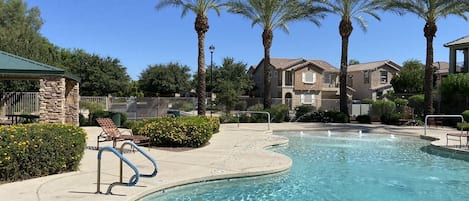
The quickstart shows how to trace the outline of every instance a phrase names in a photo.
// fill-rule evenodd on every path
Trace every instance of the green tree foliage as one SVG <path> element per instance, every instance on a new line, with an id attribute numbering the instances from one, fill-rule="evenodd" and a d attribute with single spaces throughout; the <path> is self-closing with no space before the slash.
<path id="1" fill-rule="evenodd" d="M 414 95 L 408 98 L 408 106 L 414 109 L 414 115 L 418 116 L 419 117 L 423 117 L 424 103 L 424 95 L 422 94 L 416 94 L 418 95 Z"/>
<path id="2" fill-rule="evenodd" d="M 392 78 L 391 83 L 396 93 L 403 93 L 418 94 L 423 93 L 424 73 L 424 65 L 420 61 L 416 60 L 408 60 L 403 63 L 403 68 Z"/>
<path id="3" fill-rule="evenodd" d="M 239 102 L 239 97 L 245 93 L 252 88 L 253 84 L 246 70 L 247 64 L 240 62 L 235 62 L 233 58 L 224 58 L 222 66 L 217 70 L 216 80 L 216 84 L 214 87 L 214 91 L 216 94 L 218 104 L 224 105 L 224 111 L 232 111 Z"/>
<path id="4" fill-rule="evenodd" d="M 44 63 L 53 64 L 56 58 L 56 52 L 58 48 L 52 44 L 46 39 L 40 35 L 39 31 L 43 23 L 41 18 L 39 9 L 35 7 L 28 9 L 27 4 L 20 0 L 0 0 L 0 50 L 37 61 Z M 34 81 L 24 80 L 20 81 L 12 80 L 5 80 L 0 82 L 0 91 L 38 91 L 38 81 Z"/>
<path id="5" fill-rule="evenodd" d="M 440 91 L 441 89 L 442 105 L 442 111 L 449 114 L 458 114 L 462 112 L 469 107 L 469 74 L 463 73 L 458 74 L 452 74 L 442 80 L 441 86 Z"/>
<path id="6" fill-rule="evenodd" d="M 60 62 L 59 66 L 81 78 L 80 95 L 87 96 L 105 96 L 110 94 L 114 96 L 125 96 L 129 94 L 130 84 L 130 78 L 126 72 L 126 68 L 121 65 L 119 59 L 108 57 L 104 57 L 94 54 L 89 54 L 80 49 L 69 50 L 65 49 L 60 49 Z"/>
<path id="7" fill-rule="evenodd" d="M 141 73 L 139 81 L 140 89 L 144 92 L 145 96 L 155 96 L 158 92 L 159 96 L 174 96 L 175 93 L 179 93 L 188 92 L 190 87 L 190 69 L 188 66 L 182 65 L 178 63 L 171 63 L 165 64 L 151 65 Z"/>

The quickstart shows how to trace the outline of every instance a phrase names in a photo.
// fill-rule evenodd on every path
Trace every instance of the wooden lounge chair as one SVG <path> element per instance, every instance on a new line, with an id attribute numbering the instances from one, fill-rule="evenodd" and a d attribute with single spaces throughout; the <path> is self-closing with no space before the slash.
<path id="1" fill-rule="evenodd" d="M 459 144 L 460 144 L 459 146 L 461 149 L 462 145 L 462 138 L 465 137 L 466 137 L 466 146 L 468 146 L 469 144 L 469 130 L 464 133 L 462 130 L 460 133 L 447 133 L 446 135 L 447 143 L 446 141 L 446 146 L 448 146 L 448 140 L 459 140 Z M 456 137 L 459 139 L 449 139 L 449 137 Z"/>
<path id="2" fill-rule="evenodd" d="M 146 136 L 140 135 L 133 135 L 131 131 L 132 130 L 127 130 L 128 134 L 124 134 L 121 132 L 110 118 L 97 118 L 96 120 L 101 128 L 102 128 L 102 132 L 98 135 L 97 140 L 97 149 L 99 149 L 99 143 L 102 142 L 109 141 L 113 141 L 113 147 L 115 148 L 118 141 L 130 140 L 131 141 L 138 145 L 142 144 L 147 146 L 150 147 L 150 138 Z"/>

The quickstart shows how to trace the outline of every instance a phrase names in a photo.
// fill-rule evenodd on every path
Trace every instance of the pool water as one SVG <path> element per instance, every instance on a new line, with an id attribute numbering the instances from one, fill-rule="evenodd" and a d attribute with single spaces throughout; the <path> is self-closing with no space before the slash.
<path id="1" fill-rule="evenodd" d="M 272 148 L 272 150 L 292 157 L 293 165 L 290 170 L 282 173 L 266 176 L 201 183 L 166 190 L 165 192 L 157 192 L 141 200 L 148 201 L 165 200 L 169 201 L 210 200 L 231 200 L 236 201 L 245 200 L 346 200 L 354 201 L 370 200 L 406 200 L 410 201 L 453 200 L 469 200 L 469 163 L 465 161 L 434 155 L 423 151 L 431 142 L 414 137 L 387 135 L 352 133 L 316 132 L 275 132 L 275 134 L 289 137 L 289 145 Z"/>

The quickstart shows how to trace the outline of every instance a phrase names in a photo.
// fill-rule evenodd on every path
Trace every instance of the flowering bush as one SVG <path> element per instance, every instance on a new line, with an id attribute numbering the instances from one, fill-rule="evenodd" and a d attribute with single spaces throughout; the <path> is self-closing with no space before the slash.
<path id="1" fill-rule="evenodd" d="M 152 145 L 158 146 L 181 147 L 199 147 L 207 143 L 210 139 L 213 133 L 219 129 L 219 118 L 197 117 L 186 117 L 176 118 L 170 117 L 160 118 L 149 121 L 138 129 L 138 133 L 142 135 L 149 136 L 152 140 Z"/>
<path id="2" fill-rule="evenodd" d="M 83 155 L 86 144 L 86 134 L 84 130 L 76 126 L 59 124 L 24 124 L 26 125 L 7 126 L 0 126 L 0 182 L 8 182 L 27 179 L 69 171 L 77 170 L 80 161 Z"/>

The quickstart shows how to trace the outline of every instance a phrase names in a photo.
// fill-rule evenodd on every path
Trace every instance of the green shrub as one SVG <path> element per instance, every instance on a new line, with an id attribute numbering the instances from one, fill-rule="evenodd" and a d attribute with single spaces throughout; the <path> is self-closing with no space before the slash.
<path id="1" fill-rule="evenodd" d="M 466 111 L 463 111 L 461 115 L 463 116 L 464 120 L 464 121 L 469 122 L 469 110 L 464 110 Z"/>
<path id="2" fill-rule="evenodd" d="M 457 129 L 460 130 L 468 131 L 469 129 L 469 122 L 465 122 L 463 123 L 459 122 L 458 124 L 457 122 Z"/>
<path id="3" fill-rule="evenodd" d="M 314 109 L 314 107 L 309 105 L 299 105 L 301 106 L 297 106 L 295 109 L 296 113 L 295 111 L 295 119 L 297 119 L 306 114 L 313 111 Z"/>
<path id="4" fill-rule="evenodd" d="M 22 180 L 64 172 L 77 170 L 86 145 L 86 134 L 84 130 L 76 126 L 59 124 L 25 124 L 16 126 L 0 127 L 0 181 L 7 182 Z"/>
<path id="5" fill-rule="evenodd" d="M 417 94 L 419 95 L 414 95 L 408 98 L 408 106 L 414 109 L 414 113 L 417 117 L 418 116 L 423 119 L 424 102 L 424 95 L 422 94 Z"/>
<path id="6" fill-rule="evenodd" d="M 400 121 L 399 121 L 402 117 L 402 115 L 398 113 L 394 113 L 390 114 L 386 114 L 381 116 L 380 119 L 382 123 L 390 125 L 399 125 Z"/>
<path id="7" fill-rule="evenodd" d="M 220 123 L 237 123 L 238 121 L 237 117 L 233 115 L 228 113 L 225 113 L 221 115 L 219 119 L 220 119 Z"/>
<path id="8" fill-rule="evenodd" d="M 331 122 L 342 123 L 348 123 L 349 121 L 349 116 L 347 114 L 340 112 L 337 112 L 333 113 L 333 121 Z"/>
<path id="9" fill-rule="evenodd" d="M 190 117 L 174 118 L 168 117 L 155 119 L 154 121 L 149 121 L 149 123 L 144 124 L 142 128 L 139 129 L 138 133 L 142 135 L 149 136 L 152 140 L 152 145 L 158 146 L 177 147 L 199 147 L 207 143 L 210 139 L 213 133 L 214 128 L 211 122 L 208 118 L 204 117 L 197 117 Z"/>
<path id="10" fill-rule="evenodd" d="M 277 105 L 268 110 L 271 116 L 271 121 L 276 123 L 280 123 L 285 121 L 289 121 L 288 110 L 289 110 L 287 105 L 283 104 L 279 105 Z M 263 115 L 265 116 L 264 113 Z"/>
<path id="11" fill-rule="evenodd" d="M 349 119 L 348 115 L 340 112 L 330 111 L 326 112 L 322 111 L 318 111 L 316 112 L 312 112 L 301 116 L 296 120 L 299 122 L 322 122 L 326 123 L 327 122 L 344 123 L 348 123 Z"/>
<path id="12" fill-rule="evenodd" d="M 371 117 L 368 115 L 360 115 L 356 117 L 356 120 L 360 123 L 367 123 L 367 124 L 371 123 Z"/>

